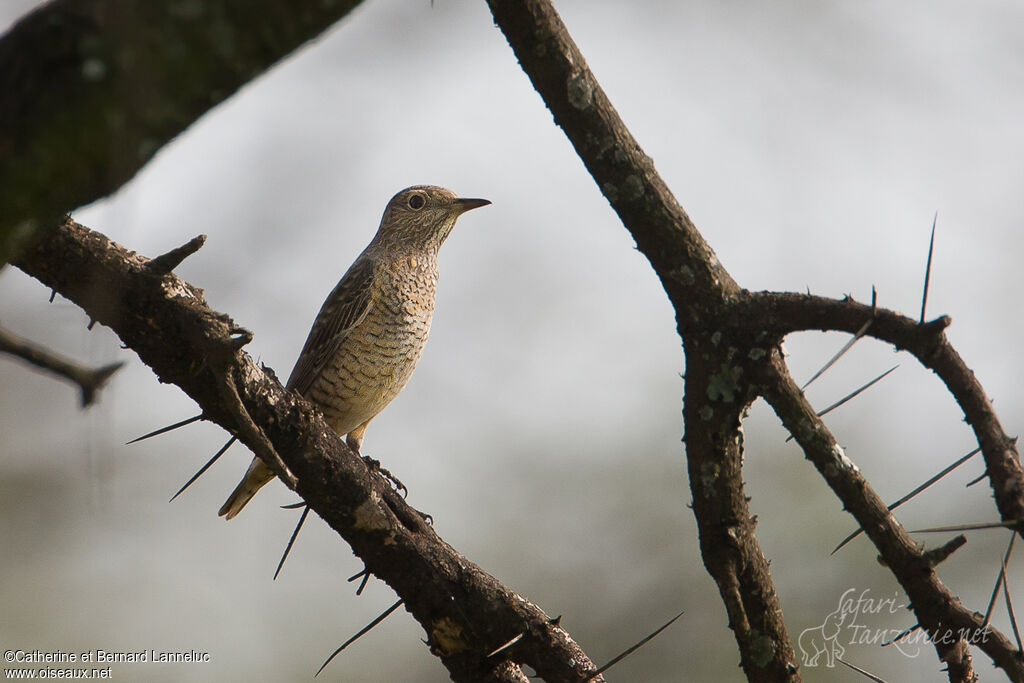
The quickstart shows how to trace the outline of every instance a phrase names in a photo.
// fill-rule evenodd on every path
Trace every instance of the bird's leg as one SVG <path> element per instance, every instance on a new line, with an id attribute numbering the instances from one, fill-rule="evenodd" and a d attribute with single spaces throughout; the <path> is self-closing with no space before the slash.
<path id="1" fill-rule="evenodd" d="M 389 481 L 397 492 L 404 498 L 409 494 L 406 486 L 386 469 L 381 466 L 379 461 L 361 454 L 360 450 L 364 434 L 369 420 L 348 434 L 346 438 L 346 444 L 355 454 L 362 458 L 370 469 L 379 473 Z M 412 508 L 427 524 L 432 524 L 432 515 Z M 413 528 L 409 522 L 404 522 L 408 527 Z"/>
<path id="2" fill-rule="evenodd" d="M 366 429 L 369 423 L 369 420 L 349 433 L 346 437 L 346 444 L 357 456 L 361 457 L 370 469 L 379 473 L 387 479 L 397 491 L 401 493 L 403 497 L 407 497 L 408 493 L 407 487 L 396 477 L 390 473 L 387 469 L 382 467 L 379 461 L 370 457 L 361 454 L 361 446 Z"/>

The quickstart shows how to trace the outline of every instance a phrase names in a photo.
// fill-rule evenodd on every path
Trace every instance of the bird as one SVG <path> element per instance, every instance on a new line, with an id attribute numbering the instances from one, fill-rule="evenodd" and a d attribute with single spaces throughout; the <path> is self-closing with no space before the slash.
<path id="1" fill-rule="evenodd" d="M 430 329 L 438 275 L 437 254 L 463 212 L 491 204 L 487 199 L 461 198 L 447 188 L 419 184 L 399 191 L 387 204 L 375 236 L 347 270 L 321 306 L 285 387 L 303 396 L 322 412 L 327 423 L 340 436 L 344 436 L 350 449 L 359 456 L 367 426 L 406 386 L 421 356 Z M 264 485 L 276 475 L 257 456 L 218 513 L 227 520 L 234 518 Z"/>

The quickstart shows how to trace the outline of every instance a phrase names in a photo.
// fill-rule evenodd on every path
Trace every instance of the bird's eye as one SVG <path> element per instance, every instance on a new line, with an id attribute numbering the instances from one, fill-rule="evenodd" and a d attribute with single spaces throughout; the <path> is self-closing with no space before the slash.
<path id="1" fill-rule="evenodd" d="M 408 206 L 414 210 L 418 210 L 422 208 L 425 204 L 425 200 L 423 196 L 419 194 L 413 194 L 408 200 Z"/>

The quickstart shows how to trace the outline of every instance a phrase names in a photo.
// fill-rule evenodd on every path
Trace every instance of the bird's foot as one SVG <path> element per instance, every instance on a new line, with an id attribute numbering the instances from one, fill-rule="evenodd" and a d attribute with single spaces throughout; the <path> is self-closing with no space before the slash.
<path id="1" fill-rule="evenodd" d="M 382 467 L 379 461 L 368 456 L 362 455 L 361 457 L 370 469 L 377 472 L 389 481 L 396 491 L 400 493 L 404 499 L 408 494 L 408 488 L 396 477 L 392 474 L 387 469 Z"/>
<path id="2" fill-rule="evenodd" d="M 417 509 L 413 508 L 414 511 L 423 518 L 424 522 L 431 527 L 433 523 L 433 518 L 429 513 L 425 513 Z"/>

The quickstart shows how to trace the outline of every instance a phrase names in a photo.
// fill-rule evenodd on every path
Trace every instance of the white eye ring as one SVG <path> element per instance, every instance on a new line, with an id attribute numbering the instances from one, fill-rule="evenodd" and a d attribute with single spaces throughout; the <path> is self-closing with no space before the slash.
<path id="1" fill-rule="evenodd" d="M 414 210 L 418 210 L 425 206 L 426 201 L 422 194 L 413 194 L 408 200 L 408 206 Z"/>

